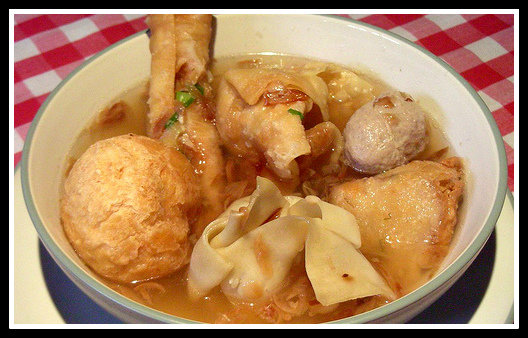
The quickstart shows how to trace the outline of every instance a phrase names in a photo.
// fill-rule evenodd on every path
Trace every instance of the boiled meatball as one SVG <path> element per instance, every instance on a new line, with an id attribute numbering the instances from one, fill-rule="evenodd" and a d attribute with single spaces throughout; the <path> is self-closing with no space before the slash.
<path id="1" fill-rule="evenodd" d="M 102 276 L 117 282 L 129 282 L 157 278 L 174 272 L 188 262 L 190 249 L 189 234 L 190 222 L 197 211 L 195 206 L 199 205 L 200 193 L 198 182 L 193 169 L 186 157 L 176 150 L 148 137 L 129 134 L 100 141 L 89 147 L 73 166 L 64 184 L 64 191 L 61 201 L 61 218 L 64 230 L 73 247 L 85 263 Z"/>
<path id="2" fill-rule="evenodd" d="M 397 91 L 393 91 L 382 95 L 364 105 L 356 111 L 348 121 L 344 130 L 345 148 L 345 155 L 346 163 L 357 171 L 369 174 L 376 174 L 407 163 L 424 150 L 428 142 L 425 114 L 418 104 L 407 94 Z"/>

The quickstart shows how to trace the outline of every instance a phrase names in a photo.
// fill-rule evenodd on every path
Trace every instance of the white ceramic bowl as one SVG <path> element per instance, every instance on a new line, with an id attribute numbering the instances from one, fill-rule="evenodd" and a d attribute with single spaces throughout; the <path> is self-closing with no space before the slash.
<path id="1" fill-rule="evenodd" d="M 313 15 L 219 15 L 217 19 L 214 53 L 217 57 L 235 54 L 270 52 L 304 56 L 373 71 L 391 86 L 411 94 L 429 111 L 442 127 L 456 153 L 467 160 L 470 177 L 460 213 L 461 217 L 450 251 L 436 276 L 425 285 L 408 295 L 382 307 L 335 323 L 403 323 L 423 310 L 441 295 L 462 275 L 481 249 L 494 228 L 505 198 L 507 173 L 505 152 L 501 136 L 490 112 L 482 100 L 470 85 L 448 65 L 426 50 L 394 34 L 369 25 L 340 17 Z M 149 77 L 150 59 L 147 33 L 141 32 L 119 42 L 93 57 L 68 76 L 49 96 L 38 112 L 28 133 L 22 157 L 22 185 L 27 208 L 42 242 L 58 264 L 73 281 L 97 303 L 125 322 L 138 323 L 191 323 L 191 321 L 165 314 L 132 301 L 104 286 L 77 256 L 65 237 L 59 219 L 59 190 L 67 155 L 75 139 L 96 113 L 125 90 L 133 88 Z"/>

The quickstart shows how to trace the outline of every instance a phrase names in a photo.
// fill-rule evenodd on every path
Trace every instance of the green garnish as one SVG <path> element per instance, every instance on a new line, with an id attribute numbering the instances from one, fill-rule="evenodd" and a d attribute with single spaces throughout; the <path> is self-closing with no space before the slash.
<path id="1" fill-rule="evenodd" d="M 176 93 L 176 99 L 181 102 L 184 106 L 185 107 L 187 107 L 194 102 L 195 98 L 188 92 L 184 91 L 179 91 L 177 92 Z"/>
<path id="2" fill-rule="evenodd" d="M 304 115 L 300 112 L 294 109 L 290 108 L 289 110 L 288 108 L 288 112 L 293 115 L 298 115 L 301 119 L 302 120 L 304 119 Z"/>
<path id="3" fill-rule="evenodd" d="M 178 121 L 179 116 L 177 112 L 176 111 L 166 123 L 164 127 L 166 129 L 173 125 L 174 123 Z"/>
<path id="4" fill-rule="evenodd" d="M 204 88 L 198 83 L 196 83 L 195 86 L 202 95 L 204 94 Z"/>

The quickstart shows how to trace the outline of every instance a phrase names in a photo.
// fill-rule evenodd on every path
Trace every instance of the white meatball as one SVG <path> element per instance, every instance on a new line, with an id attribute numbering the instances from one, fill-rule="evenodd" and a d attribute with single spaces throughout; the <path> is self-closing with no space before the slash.
<path id="1" fill-rule="evenodd" d="M 348 121 L 344 130 L 345 148 L 345 156 L 347 164 L 358 171 L 369 174 L 376 174 L 407 163 L 425 149 L 428 141 L 425 114 L 419 105 L 407 94 L 398 91 L 394 91 L 383 94 L 359 108 Z"/>

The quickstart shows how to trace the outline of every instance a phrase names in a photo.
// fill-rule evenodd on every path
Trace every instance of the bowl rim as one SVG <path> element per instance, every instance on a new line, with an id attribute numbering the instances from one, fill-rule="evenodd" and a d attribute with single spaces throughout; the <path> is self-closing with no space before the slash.
<path id="1" fill-rule="evenodd" d="M 484 245 L 491 234 L 494 228 L 501 211 L 507 191 L 507 164 L 504 143 L 496 122 L 488 107 L 472 86 L 446 62 L 423 47 L 393 32 L 351 18 L 327 14 L 315 14 L 315 16 L 334 21 L 338 24 L 349 23 L 388 36 L 416 49 L 418 53 L 422 53 L 438 63 L 460 83 L 477 103 L 485 117 L 492 132 L 499 158 L 499 179 L 497 191 L 490 213 L 481 231 L 464 251 L 447 268 L 434 278 L 418 289 L 388 304 L 361 314 L 333 321 L 327 323 L 351 324 L 372 322 L 378 319 L 398 312 L 410 305 L 419 301 L 439 288 L 453 277 L 458 278 L 457 273 L 470 264 Z M 93 291 L 122 306 L 138 314 L 164 323 L 195 324 L 200 322 L 167 314 L 131 300 L 96 280 L 69 259 L 48 233 L 38 214 L 30 191 L 29 182 L 28 163 L 30 156 L 34 133 L 42 116 L 50 103 L 63 86 L 82 70 L 102 55 L 119 46 L 148 33 L 148 29 L 138 32 L 111 45 L 95 54 L 76 68 L 62 80 L 48 96 L 38 110 L 29 128 L 22 152 L 21 165 L 21 182 L 25 203 L 32 221 L 41 241 L 57 263 L 67 274 L 71 278 L 70 272 L 79 281 L 83 283 Z"/>

